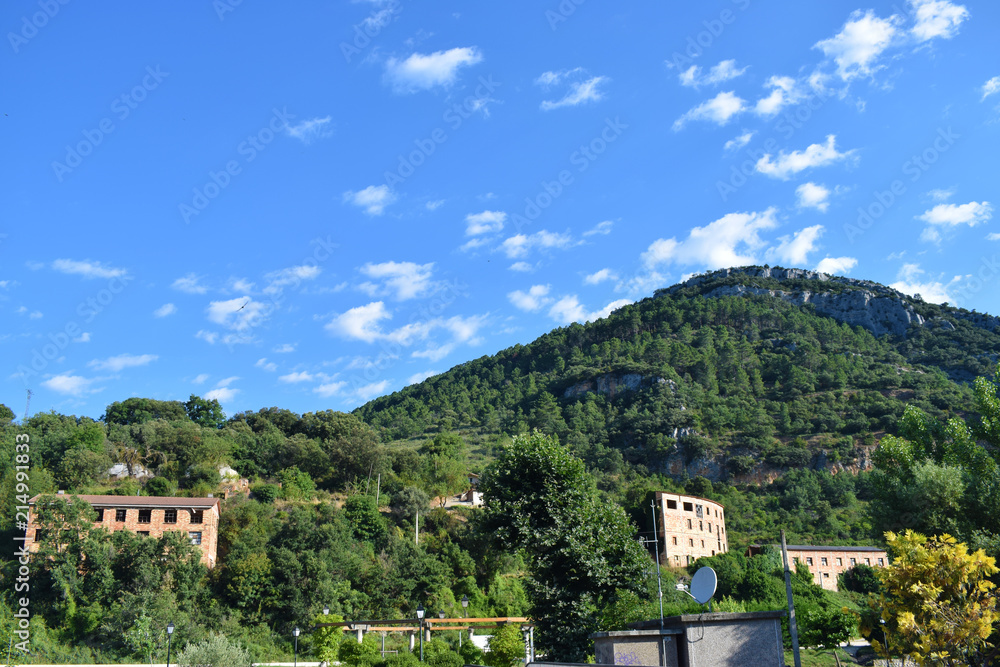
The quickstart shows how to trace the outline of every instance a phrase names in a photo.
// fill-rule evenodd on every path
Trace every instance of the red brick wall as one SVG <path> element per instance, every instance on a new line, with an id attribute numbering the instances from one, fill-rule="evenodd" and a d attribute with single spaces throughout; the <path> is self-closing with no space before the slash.
<path id="1" fill-rule="evenodd" d="M 790 564 L 796 560 L 800 561 L 807 566 L 813 575 L 814 583 L 828 590 L 838 590 L 838 575 L 857 564 L 865 564 L 875 567 L 884 567 L 888 562 L 886 551 L 869 551 L 839 550 L 835 551 L 815 550 L 796 550 L 789 547 L 788 552 Z"/>
<path id="2" fill-rule="evenodd" d="M 140 508 L 132 507 L 117 508 L 110 506 L 94 506 L 95 510 L 105 509 L 103 520 L 95 524 L 112 532 L 123 530 L 134 532 L 148 531 L 149 537 L 159 537 L 170 531 L 181 531 L 187 537 L 192 532 L 201 532 L 201 542 L 199 548 L 202 552 L 201 561 L 210 568 L 216 564 L 219 520 L 219 504 L 202 511 L 202 523 L 198 524 L 191 523 L 192 510 L 184 508 L 166 508 L 158 507 L 148 508 L 151 514 L 149 523 L 139 523 Z M 37 551 L 38 546 L 34 539 L 37 528 L 36 521 L 32 511 L 26 534 L 26 544 L 31 552 Z M 177 518 L 176 523 L 164 523 L 166 509 L 176 509 Z M 116 521 L 116 512 L 119 508 L 125 510 L 126 518 L 124 522 Z"/>
<path id="3" fill-rule="evenodd" d="M 728 535 L 726 534 L 724 508 L 721 504 L 703 498 L 662 492 L 656 494 L 658 509 L 658 530 L 660 542 L 660 564 L 671 566 L 685 566 L 702 556 L 711 556 L 728 551 Z M 697 509 L 701 506 L 701 515 L 699 518 Z M 676 504 L 676 508 L 670 507 L 671 502 Z"/>

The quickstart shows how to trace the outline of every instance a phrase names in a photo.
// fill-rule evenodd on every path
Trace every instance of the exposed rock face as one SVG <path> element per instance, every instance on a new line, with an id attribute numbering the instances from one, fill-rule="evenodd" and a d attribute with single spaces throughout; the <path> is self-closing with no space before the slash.
<path id="1" fill-rule="evenodd" d="M 608 373 L 570 386 L 563 392 L 563 398 L 576 398 L 585 393 L 594 392 L 606 395 L 613 399 L 619 393 L 623 391 L 634 391 L 640 389 L 644 383 L 667 383 L 666 379 L 659 377 L 651 378 L 635 373 L 616 374 Z"/>

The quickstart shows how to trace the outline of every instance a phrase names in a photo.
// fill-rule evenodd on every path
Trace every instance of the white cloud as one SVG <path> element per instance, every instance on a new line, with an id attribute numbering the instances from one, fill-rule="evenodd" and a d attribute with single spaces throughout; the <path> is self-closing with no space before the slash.
<path id="1" fill-rule="evenodd" d="M 575 244 L 572 237 L 565 233 L 555 233 L 544 230 L 529 235 L 520 234 L 507 238 L 501 245 L 501 250 L 511 259 L 524 257 L 534 248 L 545 250 L 556 248 L 563 249 L 570 247 Z"/>
<path id="2" fill-rule="evenodd" d="M 162 306 L 154 311 L 154 317 L 160 318 L 168 316 L 175 313 L 177 310 L 176 306 L 172 303 L 167 303 Z"/>
<path id="3" fill-rule="evenodd" d="M 851 271 L 857 265 L 858 261 L 856 258 L 848 257 L 827 257 L 820 261 L 816 268 L 817 271 L 829 274 L 836 274 L 845 275 Z"/>
<path id="4" fill-rule="evenodd" d="M 209 374 L 202 373 L 196 376 L 192 381 L 193 384 L 202 384 L 210 378 Z"/>
<path id="5" fill-rule="evenodd" d="M 770 177 L 787 180 L 793 175 L 810 168 L 814 168 L 824 166 L 853 157 L 855 151 L 838 152 L 835 147 L 836 136 L 831 134 L 827 136 L 825 144 L 811 144 L 803 151 L 795 151 L 788 153 L 781 151 L 776 160 L 772 160 L 772 154 L 766 154 L 757 161 L 755 170 Z"/>
<path id="6" fill-rule="evenodd" d="M 204 398 L 208 400 L 216 400 L 222 403 L 228 403 L 232 401 L 239 392 L 239 389 L 225 387 L 221 387 L 209 391 L 205 393 Z"/>
<path id="7" fill-rule="evenodd" d="M 614 224 L 614 222 L 610 220 L 606 220 L 599 223 L 592 228 L 582 233 L 584 237 L 595 235 L 606 235 L 610 233 Z"/>
<path id="8" fill-rule="evenodd" d="M 508 293 L 508 299 L 518 309 L 530 312 L 536 312 L 553 300 L 548 295 L 550 291 L 550 285 L 534 285 L 526 292 L 518 290 Z"/>
<path id="9" fill-rule="evenodd" d="M 103 266 L 101 263 L 87 260 L 81 261 L 66 259 L 59 259 L 52 262 L 52 269 L 64 273 L 69 274 L 80 275 L 87 279 L 98 278 L 112 278 L 125 276 L 128 273 L 123 269 Z"/>
<path id="10" fill-rule="evenodd" d="M 212 301 L 206 310 L 208 319 L 213 322 L 238 331 L 244 331 L 262 322 L 266 315 L 267 306 L 263 303 L 254 301 L 247 295 L 224 301 Z"/>
<path id="11" fill-rule="evenodd" d="M 306 120 L 293 125 L 286 125 L 285 129 L 289 136 L 298 139 L 304 143 L 308 144 L 317 139 L 326 138 L 332 135 L 331 117 L 329 115 L 322 118 L 318 117 Z"/>
<path id="12" fill-rule="evenodd" d="M 88 367 L 100 370 L 107 370 L 113 372 L 118 372 L 126 368 L 146 365 L 158 359 L 157 355 L 148 354 L 140 355 L 122 354 L 102 360 L 95 359 L 88 363 Z"/>
<path id="13" fill-rule="evenodd" d="M 919 264 L 913 263 L 906 263 L 897 274 L 897 281 L 889 285 L 894 289 L 908 295 L 920 295 L 923 300 L 933 303 L 955 302 L 953 298 L 949 295 L 948 290 L 962 279 L 958 275 L 946 284 L 938 280 L 924 278 L 926 272 L 920 268 Z"/>
<path id="14" fill-rule="evenodd" d="M 988 97 L 997 93 L 1000 92 L 1000 76 L 995 76 L 988 80 L 982 87 L 982 96 L 981 101 L 984 101 Z"/>
<path id="15" fill-rule="evenodd" d="M 199 284 L 200 278 L 192 272 L 187 275 L 177 279 L 172 283 L 171 287 L 180 291 L 192 294 L 207 294 L 208 288 Z"/>
<path id="16" fill-rule="evenodd" d="M 929 191 L 928 194 L 934 201 L 945 201 L 955 194 L 955 188 L 951 188 L 947 189 L 934 189 Z"/>
<path id="17" fill-rule="evenodd" d="M 268 284 L 263 291 L 266 294 L 271 294 L 280 293 L 284 287 L 300 285 L 299 284 L 304 281 L 316 279 L 321 273 L 321 267 L 314 265 L 306 264 L 304 265 L 290 267 L 276 271 L 270 272 L 264 276 L 268 280 Z"/>
<path id="18" fill-rule="evenodd" d="M 377 186 L 371 185 L 360 191 L 348 191 L 344 193 L 343 200 L 348 203 L 363 209 L 366 214 L 370 216 L 374 216 L 381 215 L 384 211 L 385 207 L 393 203 L 397 199 L 386 184 Z"/>
<path id="19" fill-rule="evenodd" d="M 991 233 L 987 235 L 986 240 L 992 241 L 996 241 L 1000 240 L 1000 233 Z"/>
<path id="20" fill-rule="evenodd" d="M 614 281 L 618 279 L 616 274 L 610 268 L 604 268 L 592 274 L 587 275 L 584 280 L 585 284 L 592 285 L 596 285 L 606 281 Z"/>
<path id="21" fill-rule="evenodd" d="M 334 317 L 324 328 L 329 332 L 350 339 L 356 339 L 371 343 L 381 336 L 380 323 L 384 320 L 391 319 L 391 315 L 385 307 L 383 301 L 376 301 L 363 306 L 356 307 Z"/>
<path id="22" fill-rule="evenodd" d="M 728 141 L 724 145 L 724 149 L 728 151 L 735 151 L 747 145 L 755 134 L 753 131 L 748 131 L 733 139 Z"/>
<path id="23" fill-rule="evenodd" d="M 331 382 L 325 383 L 314 388 L 313 391 L 324 398 L 328 398 L 341 393 L 341 392 L 347 385 L 347 381 L 335 381 Z"/>
<path id="24" fill-rule="evenodd" d="M 359 287 L 371 296 L 391 295 L 398 300 L 405 300 L 415 298 L 427 293 L 435 286 L 431 280 L 434 263 L 420 265 L 412 262 L 398 262 L 390 261 L 378 264 L 367 263 L 360 269 L 361 273 L 374 280 L 380 281 L 381 285 L 370 282 L 362 283 Z"/>
<path id="25" fill-rule="evenodd" d="M 255 283 L 246 279 L 240 278 L 231 278 L 229 284 L 229 288 L 234 291 L 237 292 L 245 293 L 253 291 Z"/>
<path id="26" fill-rule="evenodd" d="M 522 261 L 518 261 L 510 265 L 508 269 L 512 271 L 525 273 L 534 271 L 535 267 L 527 262 Z"/>
<path id="27" fill-rule="evenodd" d="M 203 340 L 210 344 L 214 344 L 218 339 L 218 335 L 216 332 L 212 332 L 203 330 L 199 330 L 195 335 L 195 337 Z"/>
<path id="28" fill-rule="evenodd" d="M 569 324 L 573 322 L 583 322 L 594 321 L 608 316 L 612 311 L 631 303 L 628 299 L 621 299 L 611 302 L 603 308 L 589 313 L 580 303 L 576 295 L 568 295 L 563 297 L 549 309 L 549 316 L 554 320 L 563 324 Z"/>
<path id="29" fill-rule="evenodd" d="M 737 68 L 735 60 L 730 59 L 722 61 L 710 68 L 709 73 L 702 78 L 701 74 L 702 68 L 695 65 L 684 71 L 679 73 L 679 78 L 682 85 L 696 88 L 702 85 L 712 85 L 724 82 L 739 77 L 746 71 L 747 67 Z"/>
<path id="30" fill-rule="evenodd" d="M 796 189 L 796 193 L 798 197 L 798 206 L 801 208 L 814 208 L 822 212 L 827 212 L 829 205 L 829 196 L 832 192 L 823 185 L 807 182 L 800 185 Z"/>
<path id="31" fill-rule="evenodd" d="M 29 319 L 40 319 L 43 317 L 43 313 L 40 311 L 35 310 L 37 311 L 32 311 L 29 315 Z"/>
<path id="32" fill-rule="evenodd" d="M 276 372 L 278 367 L 276 363 L 267 361 L 267 358 L 260 358 L 255 364 L 255 366 L 264 370 L 268 372 Z"/>
<path id="33" fill-rule="evenodd" d="M 273 351 L 276 353 L 281 353 L 281 354 L 294 352 L 296 348 L 295 345 L 285 343 L 274 348 Z"/>
<path id="34" fill-rule="evenodd" d="M 440 371 L 432 370 L 428 370 L 411 375 L 407 380 L 407 385 L 417 384 L 440 373 Z"/>
<path id="35" fill-rule="evenodd" d="M 83 343 L 90 342 L 91 338 L 91 332 L 83 332 L 79 336 L 74 338 L 73 341 L 79 343 Z"/>
<path id="36" fill-rule="evenodd" d="M 381 381 L 372 383 L 358 387 L 354 393 L 360 400 L 365 401 L 380 395 L 383 394 L 390 385 L 390 380 L 383 380 Z"/>
<path id="37" fill-rule="evenodd" d="M 40 383 L 45 387 L 57 393 L 75 396 L 79 397 L 99 390 L 92 390 L 90 386 L 98 380 L 90 379 L 68 373 L 66 374 L 59 374 Z"/>
<path id="38" fill-rule="evenodd" d="M 837 72 L 843 81 L 848 81 L 858 76 L 868 76 L 875 71 L 878 58 L 890 45 L 898 33 L 899 17 L 893 16 L 887 19 L 878 18 L 870 9 L 863 14 L 859 11 L 854 11 L 839 33 L 833 37 L 816 43 L 813 47 L 820 49 L 828 58 L 832 58 L 837 64 Z"/>
<path id="39" fill-rule="evenodd" d="M 395 92 L 401 94 L 427 90 L 437 86 L 448 87 L 454 83 L 460 68 L 475 65 L 482 61 L 483 57 L 476 47 L 464 47 L 426 54 L 414 53 L 404 60 L 389 58 L 386 63 L 385 79 L 389 82 Z"/>
<path id="40" fill-rule="evenodd" d="M 910 0 L 910 4 L 915 17 L 915 24 L 911 29 L 911 33 L 920 43 L 938 37 L 947 39 L 953 37 L 957 33 L 959 25 L 970 15 L 965 6 L 953 4 L 947 0 Z"/>
<path id="41" fill-rule="evenodd" d="M 918 216 L 919 219 L 933 225 L 954 226 L 965 224 L 971 227 L 988 222 L 992 216 L 992 205 L 988 202 L 973 202 L 959 205 L 953 204 L 940 204 Z"/>
<path id="42" fill-rule="evenodd" d="M 712 269 L 745 265 L 757 263 L 758 252 L 767 245 L 760 237 L 760 232 L 777 226 L 776 209 L 770 208 L 762 212 L 742 213 L 731 213 L 703 227 L 693 227 L 686 240 L 678 242 L 675 238 L 655 240 L 642 255 L 643 263 L 651 270 L 661 264 L 703 265 Z"/>
<path id="43" fill-rule="evenodd" d="M 238 376 L 231 376 L 221 380 L 216 383 L 216 386 L 222 388 L 227 387 L 234 382 L 240 379 Z"/>
<path id="44" fill-rule="evenodd" d="M 298 372 L 295 372 L 277 377 L 280 382 L 289 383 L 312 382 L 316 377 L 306 371 L 302 371 Z"/>
<path id="45" fill-rule="evenodd" d="M 568 84 L 568 89 L 562 98 L 556 101 L 547 100 L 541 101 L 540 108 L 546 111 L 569 106 L 576 106 L 588 102 L 596 102 L 604 98 L 600 87 L 610 81 L 609 77 L 601 76 L 589 77 L 583 68 L 574 69 L 556 72 L 550 71 L 545 72 L 536 79 L 535 83 L 547 89 L 554 86 L 564 83 Z"/>
<path id="46" fill-rule="evenodd" d="M 805 92 L 801 90 L 799 83 L 791 77 L 771 76 L 765 85 L 771 89 L 770 95 L 759 100 L 754 107 L 754 113 L 768 118 L 774 116 L 787 106 L 798 102 L 806 96 Z"/>
<path id="47" fill-rule="evenodd" d="M 688 121 L 697 120 L 704 120 L 716 123 L 721 126 L 726 124 L 736 115 L 747 109 L 746 101 L 736 95 L 731 91 L 721 92 L 713 98 L 689 110 L 673 123 L 673 131 L 679 131 Z"/>
<path id="48" fill-rule="evenodd" d="M 491 243 L 491 239 L 487 237 L 474 237 L 459 247 L 460 251 L 464 252 L 477 249 L 482 247 L 487 246 Z"/>
<path id="49" fill-rule="evenodd" d="M 502 229 L 508 215 L 504 212 L 487 210 L 480 213 L 466 215 L 465 220 L 467 225 L 465 234 L 468 236 L 474 236 L 497 232 Z"/>
<path id="50" fill-rule="evenodd" d="M 806 266 L 808 259 L 808 254 L 815 251 L 817 242 L 824 231 L 823 225 L 816 225 L 801 229 L 792 235 L 780 237 L 778 246 L 768 249 L 767 256 L 771 259 L 783 264 L 795 266 Z"/>
<path id="51" fill-rule="evenodd" d="M 445 203 L 445 200 L 437 200 L 433 201 L 429 201 L 425 203 L 425 208 L 430 211 L 434 211 Z"/>

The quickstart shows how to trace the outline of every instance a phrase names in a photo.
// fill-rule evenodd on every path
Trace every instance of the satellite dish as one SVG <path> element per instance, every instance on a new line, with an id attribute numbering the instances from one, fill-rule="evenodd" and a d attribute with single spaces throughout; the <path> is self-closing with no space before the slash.
<path id="1" fill-rule="evenodd" d="M 717 585 L 717 576 L 715 571 L 710 567 L 702 567 L 696 572 L 691 581 L 690 588 L 690 595 L 700 604 L 704 604 L 708 603 L 716 591 Z"/>

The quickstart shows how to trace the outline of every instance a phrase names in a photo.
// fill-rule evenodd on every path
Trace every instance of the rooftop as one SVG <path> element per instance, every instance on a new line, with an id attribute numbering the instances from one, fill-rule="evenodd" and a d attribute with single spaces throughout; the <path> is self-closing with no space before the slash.
<path id="1" fill-rule="evenodd" d="M 69 500 L 76 498 L 98 507 L 179 507 L 203 509 L 209 509 L 219 504 L 220 498 L 153 497 L 149 496 L 88 495 L 78 495 L 60 494 L 56 496 Z M 40 494 L 30 499 L 29 504 L 34 505 L 43 494 Z"/>

